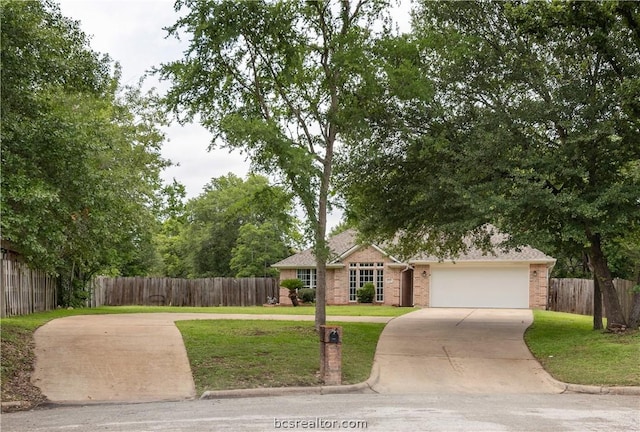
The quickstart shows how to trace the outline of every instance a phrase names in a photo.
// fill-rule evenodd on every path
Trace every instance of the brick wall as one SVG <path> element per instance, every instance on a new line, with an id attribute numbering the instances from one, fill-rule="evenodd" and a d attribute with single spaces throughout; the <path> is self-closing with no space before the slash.
<path id="1" fill-rule="evenodd" d="M 384 302 L 385 305 L 395 306 L 399 306 L 400 302 L 400 295 L 401 273 L 402 269 L 396 268 L 390 268 L 387 266 L 385 266 L 384 272 L 384 287 L 385 291 Z"/>
<path id="2" fill-rule="evenodd" d="M 348 270 L 342 268 L 338 269 L 329 269 L 328 271 L 331 275 L 331 281 L 329 286 L 329 279 L 328 277 L 327 298 L 327 303 L 337 305 L 344 304 L 348 304 Z"/>
<path id="3" fill-rule="evenodd" d="M 531 264 L 529 270 L 529 307 L 533 309 L 546 309 L 548 293 L 548 279 L 547 264 Z"/>
<path id="4" fill-rule="evenodd" d="M 413 288 L 414 302 L 414 306 L 429 307 L 430 291 L 430 282 L 431 270 L 429 265 L 415 265 L 414 270 Z M 426 276 L 422 276 L 424 272 Z"/>

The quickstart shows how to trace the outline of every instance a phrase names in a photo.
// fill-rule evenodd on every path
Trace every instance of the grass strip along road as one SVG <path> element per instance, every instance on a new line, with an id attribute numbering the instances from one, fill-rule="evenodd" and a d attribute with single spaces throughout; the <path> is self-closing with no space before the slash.
<path id="1" fill-rule="evenodd" d="M 198 395 L 207 390 L 271 387 L 307 386 L 322 385 L 318 373 L 320 360 L 317 335 L 312 322 L 286 321 L 255 321 L 199 320 L 176 322 L 185 343 Z M 373 323 L 350 323 L 332 322 L 329 324 L 342 326 L 344 335 L 342 347 L 343 367 L 343 384 L 354 384 L 364 381 L 369 377 L 378 339 L 385 325 Z"/>
<path id="2" fill-rule="evenodd" d="M 535 310 L 534 315 L 534 322 L 525 333 L 525 341 L 531 351 L 547 372 L 559 381 L 576 384 L 610 386 L 640 386 L 640 368 L 638 360 L 640 356 L 640 332 L 636 330 L 619 334 L 593 329 L 593 317 L 565 313 Z"/>

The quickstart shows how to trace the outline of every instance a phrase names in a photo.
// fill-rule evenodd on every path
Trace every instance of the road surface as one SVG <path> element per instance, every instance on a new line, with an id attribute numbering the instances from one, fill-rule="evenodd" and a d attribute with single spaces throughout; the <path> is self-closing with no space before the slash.
<path id="1" fill-rule="evenodd" d="M 2 415 L 2 432 L 72 431 L 77 432 L 125 432 L 161 431 L 182 432 L 217 431 L 338 430 L 395 431 L 399 432 L 434 431 L 577 431 L 640 431 L 640 399 L 636 396 L 565 394 L 493 395 L 420 395 L 349 394 L 317 396 L 283 396 L 279 397 L 125 404 L 70 406 L 6 414 Z"/>

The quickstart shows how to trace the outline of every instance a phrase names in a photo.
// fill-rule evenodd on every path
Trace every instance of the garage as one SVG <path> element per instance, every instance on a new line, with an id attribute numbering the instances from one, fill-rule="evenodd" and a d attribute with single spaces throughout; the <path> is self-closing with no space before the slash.
<path id="1" fill-rule="evenodd" d="M 436 307 L 506 308 L 529 308 L 529 265 L 493 266 L 466 266 L 462 264 L 454 264 L 446 266 L 439 266 L 435 265 L 431 267 L 430 294 L 430 307 Z"/>

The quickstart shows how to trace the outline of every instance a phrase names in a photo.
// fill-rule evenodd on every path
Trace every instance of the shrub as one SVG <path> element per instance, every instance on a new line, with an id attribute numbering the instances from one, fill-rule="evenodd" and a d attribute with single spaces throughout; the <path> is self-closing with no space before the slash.
<path id="1" fill-rule="evenodd" d="M 302 289 L 304 285 L 303 281 L 299 279 L 285 279 L 280 282 L 280 286 L 289 289 L 289 298 L 291 299 L 293 306 L 298 306 L 298 299 L 297 290 Z"/>
<path id="2" fill-rule="evenodd" d="M 374 298 L 375 292 L 375 288 L 372 282 L 367 282 L 362 287 L 358 289 L 356 293 L 357 297 L 359 303 L 372 303 Z"/>
<path id="3" fill-rule="evenodd" d="M 303 288 L 304 284 L 302 280 L 298 279 L 285 279 L 280 282 L 280 286 L 289 289 L 290 293 L 296 292 L 298 290 Z"/>
<path id="4" fill-rule="evenodd" d="M 301 300 L 306 303 L 311 303 L 315 302 L 316 294 L 316 290 L 311 288 L 303 288 L 298 291 L 298 295 Z"/>

